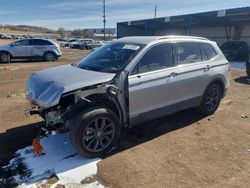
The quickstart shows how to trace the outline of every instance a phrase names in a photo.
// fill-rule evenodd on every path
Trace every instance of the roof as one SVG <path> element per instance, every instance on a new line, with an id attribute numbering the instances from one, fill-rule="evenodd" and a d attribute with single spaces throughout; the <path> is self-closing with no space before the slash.
<path id="1" fill-rule="evenodd" d="M 173 39 L 177 40 L 182 39 L 202 40 L 209 41 L 208 39 L 201 37 L 192 36 L 176 35 L 170 35 L 166 36 L 139 36 L 125 37 L 121 38 L 115 41 L 120 42 L 128 42 L 132 43 L 147 44 L 154 41 L 158 40 L 169 39 Z"/>
<path id="2" fill-rule="evenodd" d="M 206 12 L 190 14 L 181 15 L 164 17 L 150 19 L 138 20 L 134 21 L 124 22 L 117 23 L 117 26 L 121 25 L 125 25 L 128 27 L 132 27 L 143 28 L 147 27 L 147 29 L 155 29 L 165 27 L 185 28 L 191 25 L 194 26 L 232 26 L 237 24 L 248 23 L 249 25 L 250 19 L 250 5 L 249 7 L 233 8 L 232 9 L 218 10 Z"/>

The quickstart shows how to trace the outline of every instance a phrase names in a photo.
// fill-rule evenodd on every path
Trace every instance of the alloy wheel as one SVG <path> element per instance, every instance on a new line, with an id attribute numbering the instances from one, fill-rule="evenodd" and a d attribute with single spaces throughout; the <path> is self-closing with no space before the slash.
<path id="1" fill-rule="evenodd" d="M 106 117 L 101 117 L 103 118 L 98 118 L 94 120 L 88 125 L 84 131 L 82 140 L 83 142 L 84 147 L 89 151 L 92 152 L 99 152 L 103 150 L 109 146 L 112 142 L 115 134 L 115 126 L 113 122 L 108 118 Z"/>

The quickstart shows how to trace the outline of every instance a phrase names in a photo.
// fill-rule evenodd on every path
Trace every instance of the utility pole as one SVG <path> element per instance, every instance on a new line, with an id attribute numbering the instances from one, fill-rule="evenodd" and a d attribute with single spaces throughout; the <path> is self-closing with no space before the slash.
<path id="1" fill-rule="evenodd" d="M 156 20 L 157 10 L 157 5 L 155 5 L 154 17 Z"/>
<path id="2" fill-rule="evenodd" d="M 103 22 L 104 36 L 104 40 L 106 40 L 106 0 L 103 0 Z"/>

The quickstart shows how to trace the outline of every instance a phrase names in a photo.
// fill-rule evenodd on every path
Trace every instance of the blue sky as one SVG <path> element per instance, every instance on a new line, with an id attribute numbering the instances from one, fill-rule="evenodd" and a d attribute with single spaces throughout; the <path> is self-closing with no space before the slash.
<path id="1" fill-rule="evenodd" d="M 102 19 L 102 0 L 0 0 L 0 24 L 21 24 L 39 26 L 55 29 L 62 27 L 69 29 L 84 28 L 101 27 L 103 26 Z M 107 27 L 115 27 L 117 22 L 150 18 L 154 18 L 154 8 L 156 4 L 158 6 L 157 17 L 176 15 L 222 9 L 247 6 L 250 6 L 250 0 L 106 0 L 107 22 Z"/>

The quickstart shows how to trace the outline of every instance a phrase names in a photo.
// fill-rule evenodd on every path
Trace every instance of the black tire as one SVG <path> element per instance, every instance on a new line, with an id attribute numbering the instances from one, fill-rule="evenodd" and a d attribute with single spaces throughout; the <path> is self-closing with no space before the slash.
<path id="1" fill-rule="evenodd" d="M 213 83 L 209 85 L 205 92 L 203 96 L 203 99 L 201 105 L 199 107 L 199 111 L 204 115 L 210 115 L 214 113 L 217 109 L 220 103 L 222 96 L 222 89 L 220 85 L 216 83 Z"/>
<path id="2" fill-rule="evenodd" d="M 85 46 L 82 46 L 78 49 L 85 50 L 86 49 Z"/>
<path id="3" fill-rule="evenodd" d="M 0 63 L 10 63 L 11 61 L 11 54 L 7 52 L 0 52 Z"/>
<path id="4" fill-rule="evenodd" d="M 108 152 L 116 145 L 118 141 L 120 136 L 121 128 L 117 115 L 112 111 L 108 109 L 101 107 L 93 107 L 83 112 L 77 117 L 72 121 L 70 129 L 70 139 L 72 144 L 78 152 L 81 155 L 88 158 L 92 158 L 101 156 Z"/>
<path id="5" fill-rule="evenodd" d="M 250 62 L 246 63 L 246 73 L 249 78 L 250 76 Z"/>
<path id="6" fill-rule="evenodd" d="M 46 52 L 44 55 L 44 60 L 47 61 L 55 61 L 56 59 L 56 55 L 52 52 Z"/>

